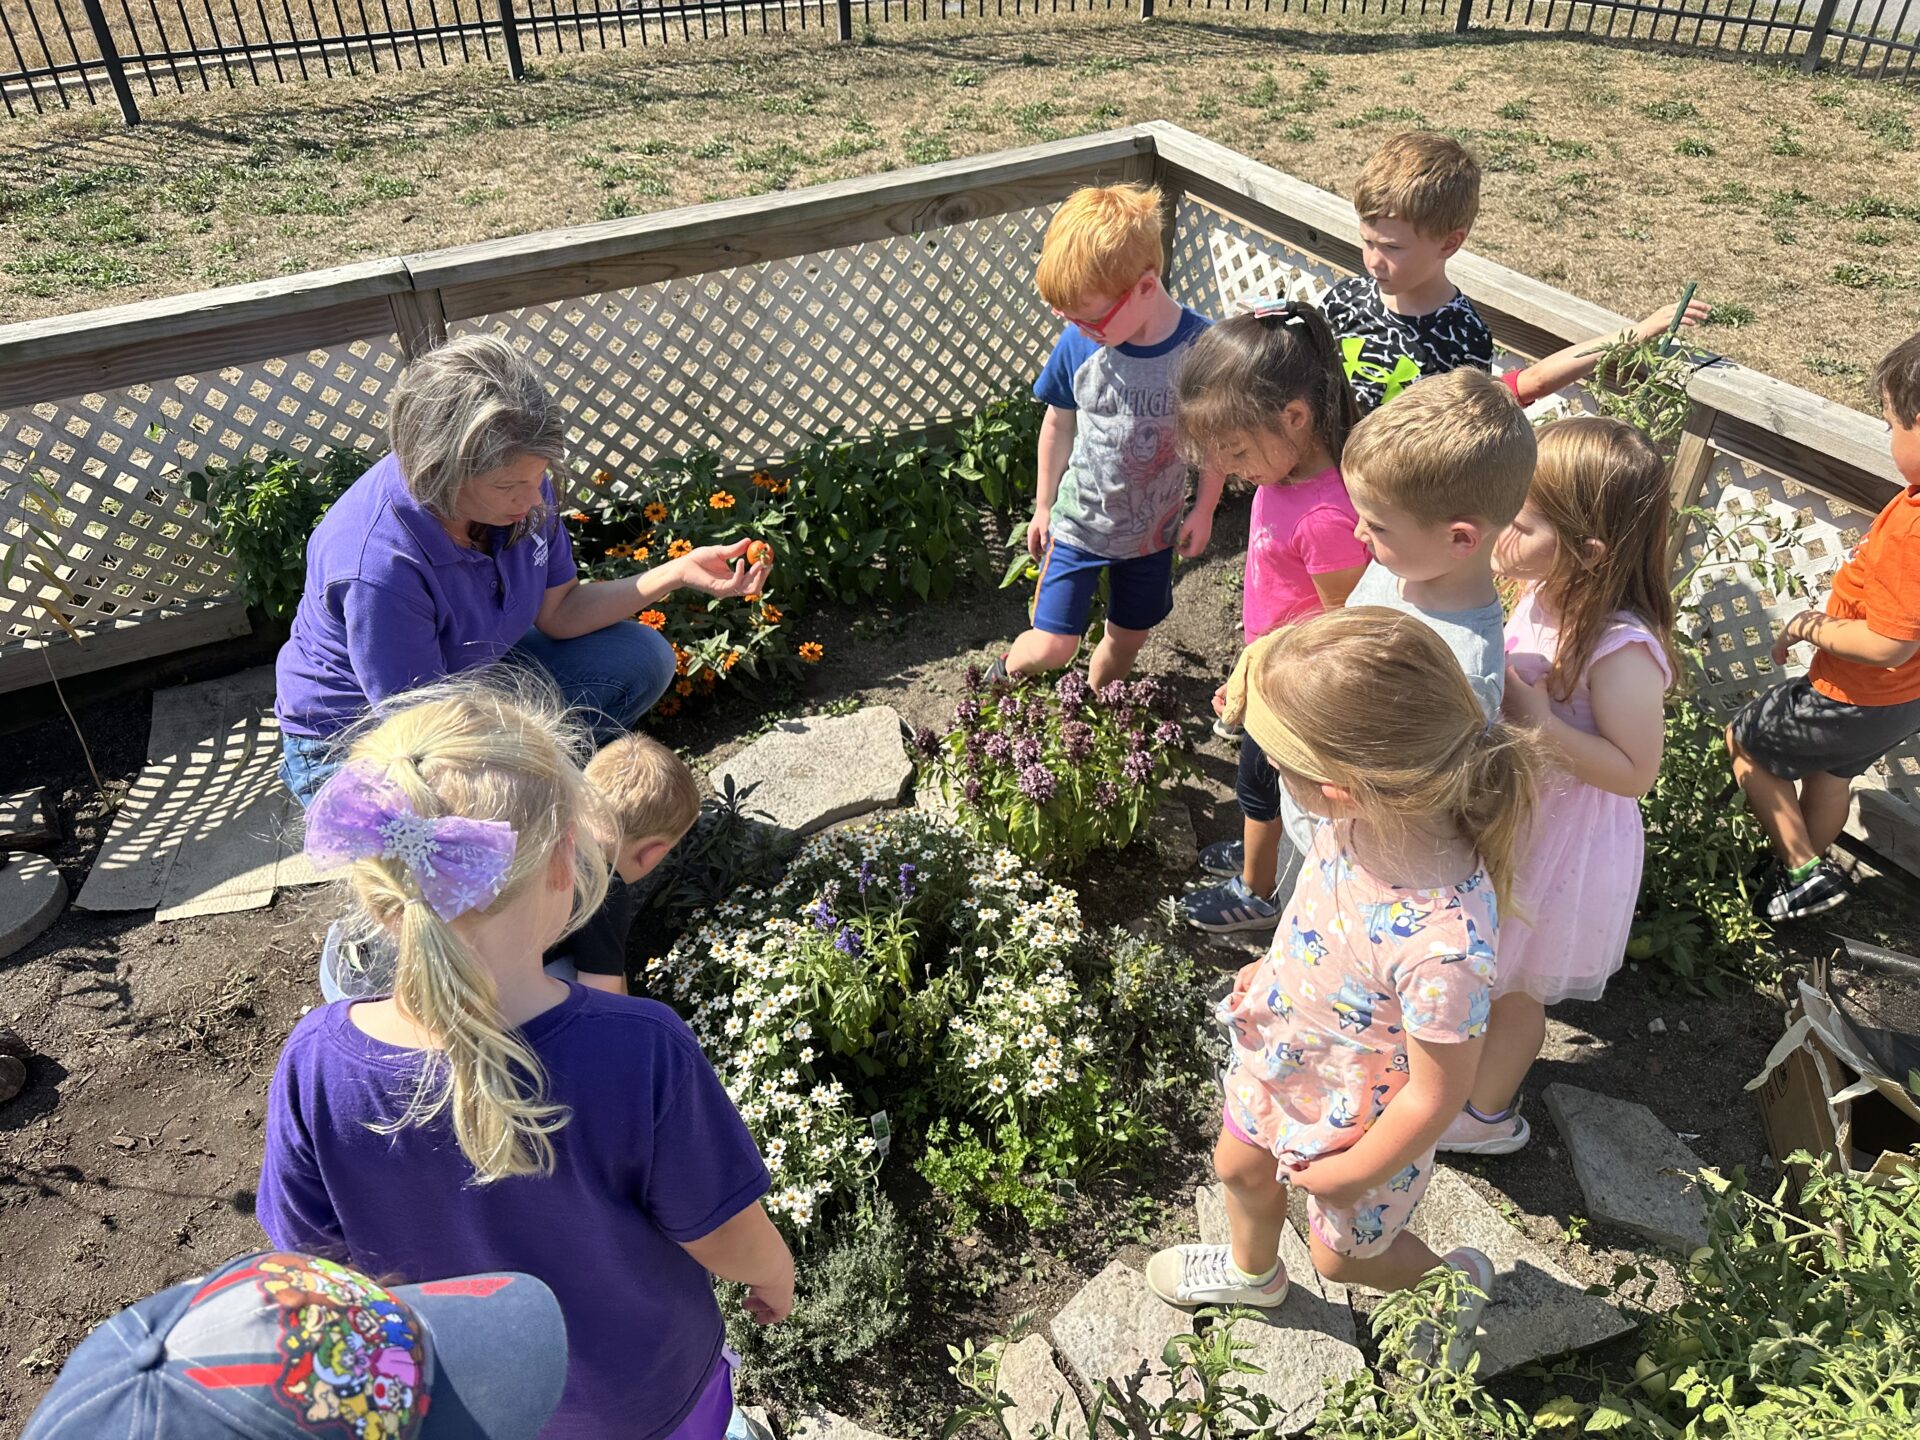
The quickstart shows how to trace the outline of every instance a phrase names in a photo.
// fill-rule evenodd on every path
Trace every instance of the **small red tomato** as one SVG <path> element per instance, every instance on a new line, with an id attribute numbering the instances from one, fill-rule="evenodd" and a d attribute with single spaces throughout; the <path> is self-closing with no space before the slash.
<path id="1" fill-rule="evenodd" d="M 758 565 L 771 562 L 773 555 L 772 547 L 766 541 L 757 539 L 750 542 L 747 549 L 746 557 L 750 565 Z"/>

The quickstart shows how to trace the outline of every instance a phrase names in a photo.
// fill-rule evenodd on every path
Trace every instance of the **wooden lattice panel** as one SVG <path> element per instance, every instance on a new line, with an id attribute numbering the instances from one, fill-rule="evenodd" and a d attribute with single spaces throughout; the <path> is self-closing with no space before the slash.
<path id="1" fill-rule="evenodd" d="M 1718 712 L 1725 715 L 1784 675 L 1803 674 L 1812 652 L 1807 645 L 1796 646 L 1784 671 L 1773 666 L 1769 653 L 1779 623 L 1811 605 L 1823 604 L 1833 577 L 1873 521 L 1874 515 L 1731 454 L 1718 452 L 1700 503 L 1728 531 L 1766 541 L 1780 525 L 1780 543 L 1768 547 L 1799 582 L 1795 592 L 1777 594 L 1757 584 L 1744 565 L 1722 562 L 1701 568 L 1689 588 L 1705 620 L 1703 698 Z M 1863 779 L 1912 804 L 1920 803 L 1920 741 L 1910 741 L 1881 761 Z M 1710 539 L 1697 528 L 1689 532 L 1685 551 L 1690 563 L 1699 564 Z"/>
<path id="2" fill-rule="evenodd" d="M 580 469 L 628 474 L 666 456 L 713 449 L 727 465 L 773 462 L 818 432 L 912 429 L 952 419 L 1001 394 L 1030 387 L 1059 329 L 1032 278 L 1050 208 L 1015 212 L 954 227 L 457 322 L 452 331 L 487 329 L 513 340 L 541 367 L 574 415 L 570 436 Z"/>
<path id="3" fill-rule="evenodd" d="M 315 457 L 337 447 L 384 449 L 384 400 L 402 360 L 394 340 L 382 337 L 204 374 L 185 376 L 0 413 L 0 483 L 7 487 L 0 509 L 8 546 L 25 545 L 27 520 L 48 533 L 57 580 L 16 562 L 0 603 L 0 652 L 60 633 L 41 607 L 55 605 L 79 627 L 97 626 L 227 596 L 232 590 L 232 571 L 199 506 L 185 493 L 184 477 L 214 461 L 228 462 L 276 449 Z M 35 509 L 30 476 L 36 472 L 52 486 L 53 496 L 39 492 L 54 515 Z"/>

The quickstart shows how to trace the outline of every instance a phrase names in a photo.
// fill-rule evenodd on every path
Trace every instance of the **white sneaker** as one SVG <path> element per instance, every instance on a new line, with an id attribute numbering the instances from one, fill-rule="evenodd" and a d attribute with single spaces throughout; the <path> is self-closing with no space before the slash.
<path id="1" fill-rule="evenodd" d="M 1516 1112 L 1503 1119 L 1484 1121 L 1463 1110 L 1450 1124 L 1437 1143 L 1435 1148 L 1444 1153 L 1494 1156 L 1514 1153 L 1525 1147 L 1530 1138 L 1530 1127 L 1525 1117 Z"/>
<path id="2" fill-rule="evenodd" d="M 1444 1330 L 1441 1320 L 1423 1321 L 1412 1338 L 1408 1355 L 1415 1379 L 1423 1376 L 1433 1363 L 1443 1333 L 1446 1341 L 1446 1369 L 1457 1374 L 1464 1370 L 1477 1347 L 1477 1329 L 1494 1281 L 1494 1266 L 1489 1257 L 1475 1248 L 1462 1246 L 1451 1251 L 1443 1258 L 1445 1266 L 1460 1273 L 1462 1283 L 1458 1286 L 1456 1307 Z"/>
<path id="3" fill-rule="evenodd" d="M 1233 1262 L 1229 1245 L 1183 1244 L 1156 1252 L 1145 1268 L 1148 1287 L 1160 1299 L 1176 1306 L 1247 1306 L 1269 1309 L 1282 1305 L 1288 1293 L 1289 1283 L 1284 1267 L 1277 1263 L 1272 1277 L 1262 1284 L 1252 1284 Z"/>

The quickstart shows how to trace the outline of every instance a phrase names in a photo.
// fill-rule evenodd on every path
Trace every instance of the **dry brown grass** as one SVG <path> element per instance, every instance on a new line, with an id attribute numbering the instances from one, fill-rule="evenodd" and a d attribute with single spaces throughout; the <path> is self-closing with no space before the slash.
<path id="1" fill-rule="evenodd" d="M 148 124 L 128 132 L 106 111 L 0 125 L 0 318 L 23 318 L 873 171 L 1166 117 L 1325 187 L 1343 192 L 1371 147 L 1396 129 L 1423 122 L 1457 131 L 1477 149 L 1489 173 L 1473 248 L 1599 302 L 1636 315 L 1671 299 L 1686 278 L 1723 307 L 1705 342 L 1759 368 L 1857 406 L 1873 359 L 1920 324 L 1920 171 L 1913 148 L 1920 98 L 1897 87 L 1578 41 L 1396 29 L 1374 23 L 1210 15 L 1200 11 L 1145 25 L 1120 14 L 885 27 L 873 46 L 835 47 L 816 32 L 569 57 L 520 87 L 481 67 L 146 100 Z"/>

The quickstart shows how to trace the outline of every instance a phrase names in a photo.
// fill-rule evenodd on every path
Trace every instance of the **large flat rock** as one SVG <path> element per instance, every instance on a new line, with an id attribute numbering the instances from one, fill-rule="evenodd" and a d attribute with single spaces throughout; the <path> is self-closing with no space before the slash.
<path id="1" fill-rule="evenodd" d="M 1542 1248 L 1510 1224 L 1454 1170 L 1437 1168 L 1410 1227 L 1440 1255 L 1463 1244 L 1486 1253 L 1495 1265 L 1495 1278 L 1482 1319 L 1479 1375 L 1483 1380 L 1539 1360 L 1598 1345 L 1633 1330 L 1634 1324 L 1606 1301 L 1592 1296 Z"/>
<path id="2" fill-rule="evenodd" d="M 1033 1333 L 1003 1351 L 999 1373 L 999 1391 L 1014 1402 L 1003 1411 L 1006 1427 L 1013 1440 L 1028 1440 L 1038 1430 L 1044 1436 L 1085 1437 L 1087 1433 L 1086 1415 L 1069 1381 L 1060 1373 L 1046 1337 Z"/>
<path id="3" fill-rule="evenodd" d="M 56 800 L 48 789 L 42 787 L 0 797 L 0 850 L 30 849 L 50 844 L 61 838 Z"/>
<path id="4" fill-rule="evenodd" d="M 821 1408 L 813 1408 L 802 1413 L 788 1431 L 788 1440 L 885 1440 L 881 1436 L 834 1412 Z"/>
<path id="5" fill-rule="evenodd" d="M 775 826 L 801 837 L 832 824 L 900 804 L 913 775 L 897 712 L 889 707 L 868 707 L 848 716 L 808 718 L 784 722 L 713 771 L 711 779 L 717 791 L 730 777 L 738 788 L 756 786 L 744 804 L 749 813 L 763 813 Z"/>
<path id="6" fill-rule="evenodd" d="M 1119 1388 L 1144 1365 L 1150 1372 L 1162 1369 L 1162 1354 L 1170 1339 L 1193 1332 L 1194 1318 L 1184 1310 L 1166 1304 L 1150 1292 L 1144 1276 L 1116 1259 L 1081 1289 L 1054 1318 L 1051 1329 L 1055 1345 L 1091 1390 L 1108 1381 Z M 1171 1387 L 1159 1374 L 1153 1374 L 1142 1387 L 1142 1395 L 1155 1402 L 1171 1398 Z"/>
<path id="7" fill-rule="evenodd" d="M 1555 1124 L 1569 1149 L 1574 1171 L 1592 1220 L 1622 1228 L 1685 1256 L 1708 1242 L 1705 1201 L 1685 1176 L 1699 1168 L 1700 1162 L 1647 1107 L 1564 1084 L 1549 1085 L 1544 1096 Z"/>
<path id="8" fill-rule="evenodd" d="M 1355 1343 L 1356 1329 L 1346 1287 L 1322 1278 L 1313 1267 L 1309 1248 L 1290 1224 L 1282 1230 L 1280 1257 L 1291 1281 L 1286 1302 L 1276 1310 L 1234 1323 L 1234 1337 L 1250 1346 L 1242 1357 L 1264 1373 L 1238 1379 L 1249 1391 L 1266 1395 L 1277 1409 L 1272 1423 L 1280 1433 L 1291 1434 L 1305 1430 L 1320 1413 L 1327 1383 L 1340 1383 L 1365 1371 L 1365 1360 Z M 1228 1230 L 1223 1187 L 1216 1185 L 1197 1189 L 1195 1203 L 1203 1243 L 1228 1243 Z"/>
<path id="9" fill-rule="evenodd" d="M 13 853 L 0 873 L 0 958 L 12 955 L 43 934 L 65 907 L 68 897 L 67 887 L 56 866 L 43 856 Z"/>

